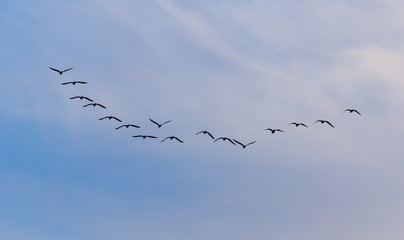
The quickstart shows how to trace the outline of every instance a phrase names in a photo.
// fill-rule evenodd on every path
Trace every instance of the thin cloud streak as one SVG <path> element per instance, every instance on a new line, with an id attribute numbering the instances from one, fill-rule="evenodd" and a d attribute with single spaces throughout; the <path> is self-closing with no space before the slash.
<path id="1" fill-rule="evenodd" d="M 173 16 L 194 35 L 193 39 L 197 42 L 200 42 L 202 46 L 213 51 L 226 58 L 250 69 L 261 72 L 286 81 L 290 82 L 293 80 L 287 74 L 256 59 L 236 51 L 231 48 L 226 44 L 215 34 L 213 30 L 206 25 L 203 21 L 194 14 L 190 14 L 184 11 L 172 4 L 167 1 L 163 0 L 155 0 L 161 7 Z"/>

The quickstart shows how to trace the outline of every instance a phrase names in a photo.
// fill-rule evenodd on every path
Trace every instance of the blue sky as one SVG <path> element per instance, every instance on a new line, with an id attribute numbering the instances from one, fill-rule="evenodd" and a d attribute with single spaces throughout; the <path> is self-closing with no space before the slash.
<path id="1" fill-rule="evenodd" d="M 403 139 L 404 70 L 403 21 L 404 4 L 399 1 L 236 1 L 124 0 L 112 1 L 96 0 L 58 2 L 45 0 L 33 1 L 5 1 L 0 2 L 0 48 L 2 53 L 0 79 L 0 187 L 0 239 L 7 239 L 235 239 L 402 239 L 404 189 Z M 221 142 L 214 143 L 206 136 L 195 136 L 196 132 L 207 129 L 216 137 L 225 136 L 245 142 L 258 141 L 245 149 Z M 114 129 L 118 125 L 112 121 L 97 121 L 105 115 L 115 115 L 125 122 L 140 125 L 140 129 Z M 83 94 L 105 105 L 107 109 L 83 108 L 84 102 L 68 98 Z M 335 129 L 311 123 L 318 119 L 328 119 L 335 125 Z M 172 134 L 184 140 L 184 144 L 169 141 L 160 144 L 161 139 Z M 132 139 L 136 134 L 154 134 L 160 139 Z M 307 123 L 308 129 L 296 128 L 287 124 L 294 121 Z M 282 128 L 286 133 L 271 135 L 264 128 Z M 74 68 L 61 76 L 48 68 Z M 87 81 L 88 85 L 60 85 L 65 81 Z M 158 129 L 148 119 L 171 122 Z M 341 112 L 347 108 L 357 108 L 363 116 Z"/>

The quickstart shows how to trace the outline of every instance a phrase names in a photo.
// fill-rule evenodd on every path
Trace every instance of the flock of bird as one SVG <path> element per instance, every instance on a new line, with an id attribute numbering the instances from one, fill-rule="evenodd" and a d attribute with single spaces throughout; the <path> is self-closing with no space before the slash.
<path id="1" fill-rule="evenodd" d="M 243 149 L 252 144 L 256 143 L 257 141 L 250 142 L 246 144 L 244 144 L 237 140 L 226 137 L 221 137 L 215 138 L 208 130 L 203 130 L 196 133 L 195 135 L 204 134 L 208 135 L 215 142 L 221 140 L 224 142 L 226 141 L 234 145 L 240 145 Z M 69 98 L 73 100 L 74 99 L 85 100 L 90 103 L 88 103 L 82 106 L 85 107 L 91 106 L 95 107 L 100 107 L 104 109 L 108 109 L 104 105 L 94 102 L 91 98 L 84 96 L 74 96 Z M 115 130 L 132 127 L 135 128 L 140 128 L 140 126 L 133 124 L 123 124 L 115 128 Z M 326 124 L 331 127 L 335 128 L 333 124 L 327 120 L 319 119 L 314 122 L 313 125 L 317 123 Z M 70 81 L 61 83 L 62 85 L 66 85 L 70 84 L 74 85 L 79 84 L 86 84 L 89 82 L 79 81 Z M 163 143 L 166 139 L 179 141 L 178 142 L 183 144 L 183 140 L 175 136 L 168 136 L 161 140 Z M 109 116 L 99 118 L 100 121 L 105 119 L 112 120 L 122 123 L 122 120 L 114 116 Z M 159 123 L 154 120 L 150 118 L 148 119 L 159 128 L 166 124 L 171 122 L 171 120 Z M 158 138 L 157 136 L 147 135 L 134 135 L 133 138 L 143 138 L 141 139 L 151 138 L 153 139 Z M 59 70 L 55 68 L 49 67 L 52 70 L 58 73 L 61 75 L 66 72 L 71 70 L 74 68 L 68 68 L 63 70 Z M 347 112 L 356 114 L 361 116 L 361 113 L 357 110 L 352 108 L 348 108 L 343 111 L 343 113 Z M 299 122 L 293 122 L 288 125 L 293 125 L 296 127 L 300 127 L 300 126 L 308 128 L 306 124 Z M 264 130 L 269 131 L 273 134 L 277 132 L 284 133 L 284 131 L 280 129 L 267 128 Z"/>

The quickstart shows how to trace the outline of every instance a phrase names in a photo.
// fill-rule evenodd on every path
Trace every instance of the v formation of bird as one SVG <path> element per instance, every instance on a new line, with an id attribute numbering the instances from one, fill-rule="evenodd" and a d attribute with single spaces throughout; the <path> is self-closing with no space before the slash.
<path id="1" fill-rule="evenodd" d="M 210 138 L 215 142 L 222 140 L 222 143 L 226 141 L 234 145 L 240 145 L 244 149 L 248 146 L 253 144 L 257 142 L 256 140 L 248 143 L 244 144 L 237 140 L 226 137 L 215 138 L 208 130 L 203 130 L 196 133 L 195 135 L 199 135 L 201 134 L 206 135 Z M 99 107 L 107 110 L 107 107 L 99 103 L 94 102 L 91 98 L 81 95 L 70 97 L 71 101 L 75 99 L 87 101 L 87 104 L 83 105 L 83 107 L 93 106 L 94 107 Z M 79 85 L 86 84 L 89 82 L 81 81 L 70 81 L 61 83 L 61 85 Z M 325 124 L 330 127 L 335 128 L 331 122 L 327 120 L 320 119 L 315 121 L 312 125 L 319 123 L 322 125 Z M 117 130 L 123 128 L 141 128 L 140 126 L 133 124 L 122 124 L 114 129 Z M 113 120 L 122 123 L 122 120 L 114 116 L 108 115 L 97 119 L 100 120 Z M 161 142 L 168 140 L 174 140 L 180 143 L 184 143 L 184 141 L 179 138 L 175 136 L 168 136 L 161 140 Z M 150 118 L 148 119 L 159 128 L 164 127 L 162 126 L 171 122 L 171 120 L 165 121 L 160 123 Z M 157 136 L 149 135 L 133 135 L 132 138 L 139 138 L 144 139 L 148 138 L 153 139 L 158 138 Z M 360 116 L 361 114 L 358 110 L 351 108 L 346 108 L 342 113 L 347 112 L 351 114 L 356 114 Z M 69 68 L 62 70 L 57 69 L 52 67 L 48 67 L 52 70 L 58 73 L 61 75 L 66 72 L 71 70 L 74 68 Z M 266 128 L 265 131 L 270 131 L 272 135 L 277 132 L 284 133 L 284 131 L 278 128 Z M 297 128 L 298 127 L 303 127 L 308 128 L 308 126 L 301 122 L 292 122 L 288 125 L 293 125 Z"/>

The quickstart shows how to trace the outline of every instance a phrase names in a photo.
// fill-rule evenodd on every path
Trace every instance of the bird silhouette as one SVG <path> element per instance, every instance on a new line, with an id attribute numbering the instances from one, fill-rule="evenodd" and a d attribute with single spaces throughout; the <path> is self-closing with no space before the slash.
<path id="1" fill-rule="evenodd" d="M 63 85 L 72 84 L 72 85 L 76 85 L 77 83 L 82 84 L 86 84 L 89 82 L 79 81 L 73 81 L 69 82 L 65 82 L 61 84 Z"/>
<path id="2" fill-rule="evenodd" d="M 355 109 L 347 109 L 342 112 L 350 111 L 348 112 L 352 113 L 354 112 L 357 113 L 359 115 L 361 115 L 361 113 Z"/>
<path id="3" fill-rule="evenodd" d="M 230 139 L 226 137 L 220 137 L 215 140 L 213 141 L 215 142 L 221 139 L 221 140 L 226 141 L 226 140 L 233 144 L 234 145 L 236 144 Z"/>
<path id="4" fill-rule="evenodd" d="M 140 137 L 144 139 L 149 138 L 158 138 L 156 136 L 144 135 L 136 135 L 131 137 L 138 138 Z"/>
<path id="5" fill-rule="evenodd" d="M 251 142 L 247 144 L 245 144 L 245 145 L 238 141 L 234 139 L 232 140 L 243 147 L 243 149 L 247 147 L 247 146 L 252 144 L 256 142 L 256 141 Z"/>
<path id="6" fill-rule="evenodd" d="M 165 122 L 160 124 L 153 120 L 149 118 L 149 120 L 158 126 L 158 128 L 160 128 L 165 124 L 171 122 L 171 120 Z"/>
<path id="7" fill-rule="evenodd" d="M 314 125 L 315 123 L 320 122 L 322 124 L 326 123 L 332 127 L 334 128 L 334 127 L 329 121 L 325 120 L 318 120 L 313 123 Z"/>
<path id="8" fill-rule="evenodd" d="M 164 140 L 168 139 L 173 140 L 174 139 L 182 143 L 184 142 L 178 138 L 174 136 L 170 136 L 165 138 L 160 142 L 166 141 Z"/>
<path id="9" fill-rule="evenodd" d="M 108 120 L 114 119 L 119 122 L 123 122 L 121 120 L 116 117 L 112 116 L 106 116 L 101 118 L 98 120 L 110 119 Z"/>
<path id="10" fill-rule="evenodd" d="M 61 75 L 65 72 L 70 70 L 74 68 L 69 68 L 64 70 L 60 70 L 50 67 L 49 66 L 50 69 L 57 72 Z"/>
<path id="11" fill-rule="evenodd" d="M 211 133 L 205 130 L 203 131 L 201 131 L 195 134 L 196 135 L 200 134 L 201 133 L 209 135 L 214 141 L 215 139 Z"/>
<path id="12" fill-rule="evenodd" d="M 307 125 L 303 124 L 305 123 L 299 123 L 293 122 L 288 125 L 295 125 L 296 127 L 300 126 L 300 125 L 305 127 L 308 128 Z"/>
<path id="13" fill-rule="evenodd" d="M 141 127 L 133 124 L 124 124 L 126 125 L 122 125 L 114 129 L 116 129 L 117 130 L 123 127 L 129 128 L 130 127 L 140 128 Z"/>
<path id="14" fill-rule="evenodd" d="M 264 130 L 268 130 L 271 131 L 272 135 L 273 134 L 278 131 L 278 132 L 282 132 L 283 134 L 284 131 L 280 129 L 276 129 L 275 129 L 268 128 Z"/>
<path id="15" fill-rule="evenodd" d="M 106 107 L 98 103 L 90 103 L 83 106 L 84 107 L 91 106 L 96 107 L 94 106 L 99 106 L 105 109 L 106 109 Z"/>
<path id="16" fill-rule="evenodd" d="M 76 96 L 74 97 L 69 98 L 72 99 L 77 99 L 77 98 L 81 100 L 84 99 L 89 100 L 87 101 L 93 102 L 93 100 L 87 97 L 83 96 Z"/>

